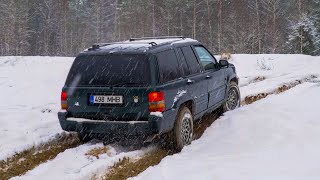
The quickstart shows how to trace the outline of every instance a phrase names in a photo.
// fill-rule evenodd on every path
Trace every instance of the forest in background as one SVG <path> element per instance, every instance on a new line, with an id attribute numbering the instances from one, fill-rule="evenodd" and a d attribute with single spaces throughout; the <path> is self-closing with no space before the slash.
<path id="1" fill-rule="evenodd" d="M 320 0 L 0 0 L 0 56 L 33 56 L 38 55 L 61 56 L 73 56 L 97 42 L 109 42 L 126 40 L 132 37 L 163 36 L 173 36 L 180 35 L 196 39 L 204 44 L 216 54 L 227 50 L 233 53 L 247 53 L 251 54 L 262 53 L 294 53 L 314 55 L 320 55 Z"/>

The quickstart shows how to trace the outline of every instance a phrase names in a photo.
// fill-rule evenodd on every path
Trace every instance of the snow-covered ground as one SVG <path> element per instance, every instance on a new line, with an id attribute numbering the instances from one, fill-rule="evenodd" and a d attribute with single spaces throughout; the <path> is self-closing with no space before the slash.
<path id="1" fill-rule="evenodd" d="M 133 179 L 153 179 L 191 179 L 211 179 L 227 180 L 234 179 L 252 180 L 261 179 L 291 179 L 320 179 L 320 173 L 320 145 L 318 137 L 320 137 L 320 83 L 319 78 L 310 83 L 306 82 L 282 94 L 270 96 L 253 104 L 244 106 L 221 117 L 208 128 L 200 139 L 193 142 L 180 153 L 164 158 L 159 165 L 151 167 Z M 236 65 L 240 79 L 242 98 L 248 95 L 264 92 L 269 92 L 281 85 L 298 79 L 302 79 L 311 75 L 320 75 L 320 57 L 314 57 L 298 55 L 258 55 L 254 56 L 242 55 L 236 55 L 232 62 Z M 270 69 L 264 71 L 257 63 L 257 59 L 271 59 L 266 62 Z M 265 76 L 265 80 L 257 83 L 247 84 L 257 76 Z"/>
<path id="2" fill-rule="evenodd" d="M 109 152 L 101 154 L 98 158 L 93 156 L 86 155 L 89 151 L 95 148 L 103 147 L 103 143 L 97 144 L 89 144 L 91 143 L 79 146 L 75 148 L 69 149 L 61 153 L 55 158 L 52 160 L 40 165 L 34 169 L 28 172 L 24 175 L 19 177 L 12 178 L 12 180 L 32 180 L 39 179 L 54 180 L 58 179 L 63 180 L 71 180 L 75 179 L 80 180 L 86 180 L 92 177 L 97 174 L 104 174 L 106 169 L 112 166 L 116 163 L 120 161 L 124 157 L 133 159 L 138 158 L 153 149 L 155 147 L 142 148 L 144 149 L 133 151 L 128 151 L 120 147 L 116 148 L 111 146 L 107 146 Z"/>
<path id="3" fill-rule="evenodd" d="M 237 68 L 237 72 L 240 78 L 241 93 L 242 99 L 249 95 L 253 95 L 258 93 L 267 92 L 271 91 L 283 84 L 309 77 L 313 75 L 320 75 L 320 57 L 316 57 L 301 55 L 266 55 L 234 55 L 231 61 Z M 247 85 L 250 81 L 257 77 L 265 77 L 266 79 L 260 82 Z"/>
<path id="4" fill-rule="evenodd" d="M 244 106 L 232 112 L 227 113 L 211 125 L 200 139 L 195 141 L 189 146 L 184 148 L 182 152 L 178 154 L 164 158 L 160 164 L 154 167 L 151 167 L 134 179 L 150 179 L 154 180 L 159 179 L 180 179 L 189 180 L 198 179 L 217 179 L 222 180 L 239 179 L 243 180 L 270 179 L 274 180 L 293 179 L 302 179 L 315 180 L 320 178 L 320 145 L 319 141 L 320 133 L 320 115 L 319 111 L 320 101 L 320 83 L 305 83 L 282 94 L 278 95 L 274 95 L 250 105 Z"/>
<path id="5" fill-rule="evenodd" d="M 148 169 L 137 177 L 137 179 L 172 179 L 176 178 L 195 179 L 285 179 L 308 179 L 320 177 L 320 172 L 318 167 L 320 144 L 316 141 L 320 131 L 320 113 L 318 112 L 320 87 L 319 78 L 310 83 L 304 83 L 282 94 L 268 97 L 263 100 L 228 113 L 216 121 L 205 133 L 200 139 L 195 141 L 178 154 L 166 157 L 159 165 Z M 15 153 L 49 139 L 62 132 L 56 114 L 60 107 L 60 92 L 74 58 L 42 57 L 0 57 L 0 97 L 2 104 L 0 104 L 0 160 L 7 158 Z M 234 55 L 231 63 L 235 64 L 240 80 L 242 98 L 259 93 L 272 91 L 280 85 L 315 75 L 320 77 L 320 57 L 315 57 L 300 55 Z M 39 179 L 46 176 L 58 179 L 73 179 L 86 178 L 100 169 L 104 169 L 123 156 L 134 156 L 144 154 L 147 150 L 122 153 L 111 148 L 111 155 L 103 154 L 101 159 L 89 158 L 84 154 L 90 149 L 101 146 L 101 144 L 86 144 L 64 151 L 52 160 L 39 166 L 20 178 Z M 258 76 L 267 78 L 261 82 L 249 83 Z M 60 167 L 70 167 L 65 169 Z"/>
<path id="6" fill-rule="evenodd" d="M 65 81 L 69 69 L 72 63 L 74 58 L 46 57 L 0 57 L 0 117 L 0 160 L 1 160 L 33 145 L 39 144 L 41 142 L 46 141 L 62 131 L 58 122 L 57 113 L 60 108 L 60 97 L 61 89 Z"/>

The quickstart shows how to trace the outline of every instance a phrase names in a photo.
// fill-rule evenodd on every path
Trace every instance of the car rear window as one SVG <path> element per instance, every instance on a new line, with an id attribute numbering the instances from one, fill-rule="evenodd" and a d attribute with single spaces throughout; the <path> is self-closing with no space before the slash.
<path id="1" fill-rule="evenodd" d="M 147 55 L 100 55 L 102 56 L 94 55 L 90 55 L 86 56 L 80 56 L 76 58 L 71 68 L 68 76 L 66 82 L 66 86 L 72 86 L 70 87 L 79 86 L 145 86 L 150 84 L 150 75 L 148 59 Z"/>

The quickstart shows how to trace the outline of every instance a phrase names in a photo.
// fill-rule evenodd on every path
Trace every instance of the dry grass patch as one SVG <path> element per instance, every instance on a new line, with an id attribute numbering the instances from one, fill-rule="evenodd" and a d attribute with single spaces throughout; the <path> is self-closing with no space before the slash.
<path id="1" fill-rule="evenodd" d="M 249 82 L 249 84 L 258 82 L 263 81 L 267 78 L 263 76 L 257 76 L 259 77 L 255 77 L 254 79 Z"/>
<path id="2" fill-rule="evenodd" d="M 107 174 L 102 177 L 98 178 L 95 176 L 91 179 L 116 180 L 124 180 L 130 177 L 134 177 L 136 176 L 147 169 L 148 167 L 157 165 L 166 156 L 175 154 L 176 152 L 172 151 L 167 148 L 158 148 L 151 152 L 138 159 L 123 158 L 123 159 L 118 162 L 110 169 L 109 169 Z M 196 122 L 194 128 L 194 133 L 195 139 L 197 139 L 201 137 L 207 127 L 208 127 L 219 117 L 218 113 L 210 113 L 212 114 L 205 115 L 202 119 L 202 120 Z"/>
<path id="3" fill-rule="evenodd" d="M 130 159 L 128 158 L 124 158 L 114 165 L 102 179 L 123 180 L 132 177 L 136 176 L 147 169 L 148 167 L 153 166 L 159 164 L 162 159 L 168 155 L 171 155 L 176 153 L 169 150 L 161 149 L 157 149 L 149 153 L 141 158 L 137 160 Z M 266 97 L 272 94 L 278 94 L 288 90 L 304 82 L 309 81 L 317 77 L 316 76 L 312 76 L 299 80 L 298 80 L 282 85 L 275 90 L 271 92 L 267 93 L 261 93 L 257 95 L 253 96 L 247 96 L 242 104 L 250 104 Z M 218 118 L 220 114 L 218 110 L 213 113 L 208 114 L 194 124 L 194 139 L 199 139 L 202 135 L 206 129 L 208 127 Z M 265 77 L 257 77 L 253 82 L 257 82 L 265 80 Z M 96 177 L 93 178 L 96 179 Z"/>
<path id="4" fill-rule="evenodd" d="M 60 153 L 67 149 L 75 147 L 81 144 L 79 140 L 76 135 L 72 134 L 62 134 L 48 142 L 44 143 L 39 146 L 30 148 L 23 151 L 15 154 L 14 156 L 10 157 L 5 160 L 0 161 L 0 180 L 6 180 L 12 177 L 23 175 L 23 174 L 41 164 L 56 157 Z"/>
<path id="5" fill-rule="evenodd" d="M 241 104 L 245 105 L 252 104 L 252 103 L 264 98 L 270 95 L 274 94 L 278 94 L 286 91 L 292 88 L 305 82 L 310 81 L 318 77 L 314 75 L 311 75 L 311 76 L 298 80 L 293 81 L 282 85 L 274 90 L 270 92 L 264 93 L 258 93 L 260 94 L 245 97 L 245 99 Z"/>
<path id="6" fill-rule="evenodd" d="M 109 156 L 111 156 L 111 153 L 109 152 L 110 148 L 107 146 L 102 146 L 104 147 L 99 147 L 89 150 L 85 155 L 89 156 L 93 156 L 97 158 L 98 159 L 99 159 L 99 155 L 106 154 Z"/>
<path id="7" fill-rule="evenodd" d="M 247 86 L 254 83 L 260 82 L 266 80 L 266 77 L 262 76 L 258 76 L 252 79 L 248 82 L 244 84 L 239 85 L 239 87 L 242 87 Z"/>
<path id="8" fill-rule="evenodd" d="M 132 177 L 136 176 L 147 169 L 148 167 L 153 166 L 159 164 L 162 159 L 168 155 L 174 154 L 168 150 L 161 149 L 157 149 L 153 151 L 152 151 L 141 158 L 136 160 L 134 159 L 130 159 L 126 157 L 121 160 L 114 165 L 102 179 L 109 180 L 124 180 L 130 177 Z"/>

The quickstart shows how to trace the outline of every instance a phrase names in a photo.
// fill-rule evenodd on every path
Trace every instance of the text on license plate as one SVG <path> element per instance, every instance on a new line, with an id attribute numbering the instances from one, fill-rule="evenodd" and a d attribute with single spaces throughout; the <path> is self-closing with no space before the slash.
<path id="1" fill-rule="evenodd" d="M 119 96 L 107 95 L 91 95 L 90 98 L 90 104 L 122 104 L 123 102 L 123 96 Z"/>

